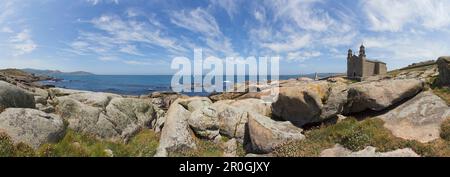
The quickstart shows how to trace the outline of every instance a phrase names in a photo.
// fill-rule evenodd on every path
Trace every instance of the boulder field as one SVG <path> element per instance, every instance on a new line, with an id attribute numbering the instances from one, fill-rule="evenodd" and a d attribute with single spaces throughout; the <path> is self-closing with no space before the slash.
<path id="1" fill-rule="evenodd" d="M 450 118 L 450 109 L 447 102 L 433 93 L 429 83 L 432 78 L 437 78 L 439 84 L 445 85 L 448 77 L 448 65 L 446 57 L 441 57 L 438 61 L 436 67 L 419 72 L 413 71 L 401 71 L 395 75 L 377 76 L 361 82 L 353 82 L 341 77 L 333 77 L 326 80 L 315 81 L 303 78 L 279 81 L 279 95 L 275 102 L 265 102 L 261 98 L 271 92 L 269 87 L 253 85 L 258 93 L 233 93 L 215 94 L 208 97 L 191 97 L 175 93 L 155 93 L 139 96 L 127 96 L 108 93 L 84 91 L 56 88 L 39 89 L 33 92 L 0 80 L 0 132 L 8 134 L 15 143 L 23 142 L 35 149 L 46 143 L 58 143 L 69 129 L 75 132 L 92 135 L 97 139 L 125 143 L 138 132 L 144 129 L 149 129 L 158 133 L 159 141 L 155 156 L 160 157 L 169 156 L 174 153 L 185 151 L 196 150 L 200 147 L 199 141 L 209 141 L 219 145 L 223 150 L 223 156 L 231 157 L 238 156 L 237 149 L 243 147 L 248 156 L 268 156 L 280 146 L 291 141 L 303 141 L 309 137 L 307 133 L 309 125 L 317 125 L 335 119 L 339 121 L 357 114 L 373 113 L 384 122 L 383 126 L 399 138 L 427 143 L 440 139 L 441 125 Z M 376 152 L 375 148 L 368 146 L 363 151 L 354 152 L 337 145 L 335 147 L 322 151 L 321 156 L 346 156 L 353 157 L 368 156 L 383 157 L 387 156 L 414 157 L 419 156 L 410 149 L 402 149 L 382 153 Z"/>

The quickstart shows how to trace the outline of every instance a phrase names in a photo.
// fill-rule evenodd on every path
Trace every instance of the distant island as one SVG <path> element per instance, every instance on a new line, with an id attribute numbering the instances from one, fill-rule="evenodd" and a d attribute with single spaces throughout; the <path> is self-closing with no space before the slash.
<path id="1" fill-rule="evenodd" d="M 83 71 L 68 72 L 64 72 L 57 70 L 43 70 L 27 68 L 25 69 L 20 69 L 23 71 L 34 74 L 38 76 L 49 76 L 54 77 L 63 76 L 67 76 L 71 75 L 76 76 L 80 76 L 95 75 L 95 74 Z"/>

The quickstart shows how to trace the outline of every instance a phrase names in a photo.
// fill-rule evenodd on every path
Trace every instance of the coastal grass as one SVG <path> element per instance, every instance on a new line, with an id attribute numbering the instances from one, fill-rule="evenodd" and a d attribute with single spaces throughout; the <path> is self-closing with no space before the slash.
<path id="1" fill-rule="evenodd" d="M 14 143 L 11 139 L 6 133 L 0 132 L 0 157 L 31 157 L 35 156 L 35 153 L 33 149 L 29 146 L 23 143 L 14 144 Z"/>
<path id="2" fill-rule="evenodd" d="M 52 157 L 107 157 L 111 156 L 118 157 L 151 157 L 156 153 L 156 149 L 158 145 L 158 135 L 150 130 L 143 130 L 135 136 L 126 144 L 124 143 L 99 140 L 92 136 L 68 130 L 64 138 L 59 142 L 55 144 L 46 144 L 40 147 L 37 151 L 37 156 Z"/>
<path id="3" fill-rule="evenodd" d="M 214 142 L 197 139 L 196 140 L 196 149 L 190 149 L 174 152 L 169 152 L 168 156 L 171 157 L 221 157 L 223 154 L 223 149 L 220 145 L 220 143 L 216 143 Z"/>
<path id="4" fill-rule="evenodd" d="M 273 152 L 275 156 L 284 157 L 318 157 L 322 151 L 326 149 L 331 148 L 336 144 L 340 144 L 346 148 L 353 151 L 358 151 L 363 149 L 368 146 L 376 147 L 378 152 L 385 152 L 405 148 L 410 148 L 420 155 L 423 156 L 446 156 L 450 155 L 450 143 L 448 140 L 440 139 L 427 143 L 422 143 L 412 140 L 406 140 L 393 136 L 389 130 L 383 127 L 384 122 L 380 119 L 374 118 L 359 121 L 353 118 L 348 118 L 334 125 L 323 126 L 310 130 L 305 133 L 306 139 L 299 141 L 291 141 L 280 146 Z M 448 131 L 448 129 L 443 129 L 444 131 Z"/>
<path id="5" fill-rule="evenodd" d="M 446 101 L 447 104 L 450 105 L 450 87 L 434 87 L 432 91 L 434 91 L 432 92 L 441 98 L 445 101 Z"/>

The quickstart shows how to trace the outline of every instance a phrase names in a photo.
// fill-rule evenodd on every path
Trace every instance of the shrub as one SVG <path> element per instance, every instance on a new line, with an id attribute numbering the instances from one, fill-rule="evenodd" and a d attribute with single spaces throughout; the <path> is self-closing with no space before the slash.
<path id="1" fill-rule="evenodd" d="M 10 157 L 15 155 L 15 149 L 14 144 L 10 138 L 6 133 L 0 132 L 0 157 Z"/>

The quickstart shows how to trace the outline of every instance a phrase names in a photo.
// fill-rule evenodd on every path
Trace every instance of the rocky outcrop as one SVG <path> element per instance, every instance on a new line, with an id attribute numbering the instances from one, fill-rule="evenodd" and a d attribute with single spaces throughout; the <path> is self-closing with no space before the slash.
<path id="1" fill-rule="evenodd" d="M 197 136 L 211 140 L 215 139 L 219 134 L 219 119 L 217 111 L 211 107 L 206 107 L 195 110 L 189 117 L 188 122 L 193 131 L 195 132 Z"/>
<path id="2" fill-rule="evenodd" d="M 157 152 L 155 156 L 159 157 L 163 157 L 168 156 L 170 152 L 187 150 L 188 149 L 195 149 L 196 147 L 195 140 L 192 132 L 189 127 L 188 120 L 191 114 L 191 113 L 180 104 L 179 104 L 177 99 L 170 107 L 167 113 L 166 120 L 163 128 L 161 134 L 159 145 L 157 149 Z"/>
<path id="3" fill-rule="evenodd" d="M 364 82 L 352 85 L 348 91 L 347 104 L 347 110 L 344 110 L 344 112 L 349 113 L 354 113 L 361 112 L 367 110 L 381 111 L 393 105 L 411 97 L 415 95 L 421 91 L 424 87 L 424 82 L 416 79 L 406 79 L 402 80 L 386 80 L 371 82 Z"/>
<path id="4" fill-rule="evenodd" d="M 244 140 L 245 130 L 245 126 L 248 120 L 248 112 L 243 109 L 233 106 L 221 102 L 217 102 L 210 106 L 218 112 L 219 126 L 220 130 L 220 134 L 224 135 L 230 138 L 236 138 L 240 140 Z"/>
<path id="5" fill-rule="evenodd" d="M 353 152 L 345 148 L 338 144 L 336 144 L 333 148 L 327 149 L 322 151 L 320 155 L 322 157 L 421 157 L 411 149 L 409 148 L 400 149 L 392 151 L 386 152 L 376 152 L 376 148 L 374 147 L 369 146 L 362 150 L 357 152 Z"/>
<path id="6" fill-rule="evenodd" d="M 279 122 L 275 121 L 268 117 L 257 114 L 249 114 L 248 126 L 249 134 L 252 146 L 252 150 L 259 153 L 269 153 L 273 151 L 276 147 L 288 141 L 299 140 L 306 138 L 302 133 L 302 129 L 294 126 L 294 125 L 287 121 L 285 122 Z"/>
<path id="7" fill-rule="evenodd" d="M 13 85 L 3 81 L 0 81 L 0 113 L 2 109 L 11 108 L 9 107 L 22 108 L 33 108 L 35 107 L 35 103 L 34 96 L 31 94 Z"/>
<path id="8" fill-rule="evenodd" d="M 302 126 L 308 123 L 317 122 L 321 121 L 320 117 L 321 111 L 323 105 L 321 100 L 324 100 L 328 94 L 328 83 L 320 81 L 321 82 L 312 82 L 307 84 L 284 87 L 281 87 L 278 98 L 276 102 L 272 104 L 272 113 L 276 116 L 280 117 L 285 120 L 290 121 L 294 124 L 298 126 Z"/>
<path id="9" fill-rule="evenodd" d="M 234 139 L 231 139 L 224 143 L 223 146 L 224 151 L 223 153 L 223 157 L 237 157 L 237 149 L 238 147 L 236 139 L 232 138 Z"/>
<path id="10" fill-rule="evenodd" d="M 392 131 L 393 135 L 406 139 L 410 139 L 417 140 L 424 143 L 439 138 L 439 134 L 441 123 L 448 118 L 450 118 L 450 107 L 440 98 L 429 91 L 425 91 L 385 114 L 378 117 L 385 121 L 384 127 Z"/>
<path id="11" fill-rule="evenodd" d="M 190 97 L 192 98 L 179 99 L 178 102 L 180 104 L 185 107 L 185 108 L 191 112 L 193 112 L 204 107 L 208 106 L 212 104 L 212 101 L 209 99 L 205 97 Z"/>
<path id="12" fill-rule="evenodd" d="M 139 98 L 144 98 L 142 99 L 148 98 L 152 99 L 152 103 L 160 108 L 164 110 L 167 110 L 173 102 L 179 98 L 187 98 L 187 96 L 186 95 L 182 95 L 178 93 L 174 92 L 154 92 L 149 95 L 142 96 Z"/>
<path id="13" fill-rule="evenodd" d="M 270 103 L 267 103 L 260 99 L 250 98 L 248 99 L 243 99 L 232 102 L 230 105 L 233 106 L 237 107 L 249 112 L 253 112 L 266 116 L 271 116 L 272 112 L 272 107 Z"/>
<path id="14" fill-rule="evenodd" d="M 59 116 L 52 114 L 48 114 L 37 110 L 25 108 L 9 108 L 0 114 L 0 131 L 3 131 L 9 135 L 15 143 L 23 142 L 27 144 L 36 149 L 41 145 L 47 143 L 53 143 L 57 142 L 64 136 L 66 127 L 64 125 L 63 120 Z"/>
<path id="15" fill-rule="evenodd" d="M 99 93 L 101 95 L 95 95 L 95 93 L 77 93 L 73 95 L 84 95 L 75 99 L 72 95 L 57 98 L 58 103 L 56 108 L 57 112 L 63 118 L 69 122 L 69 128 L 70 128 L 76 131 L 94 135 L 99 138 L 114 140 L 122 140 L 127 141 L 129 137 L 142 128 L 152 128 L 156 123 L 158 116 L 157 111 L 152 104 L 150 100 L 131 98 L 111 97 L 107 94 Z M 92 97 L 87 97 L 88 95 L 92 95 Z"/>
<path id="16" fill-rule="evenodd" d="M 78 101 L 86 105 L 92 106 L 95 107 L 105 108 L 113 98 L 121 98 L 121 96 L 116 94 L 107 93 L 99 92 L 86 92 L 84 93 L 77 93 L 68 95 L 67 97 Z"/>
<path id="17" fill-rule="evenodd" d="M 439 58 L 436 63 L 437 63 L 438 67 L 439 74 L 438 79 L 438 83 L 441 85 L 446 85 L 450 86 L 450 56 L 446 56 L 444 57 L 439 57 Z"/>
<path id="18" fill-rule="evenodd" d="M 323 106 L 321 110 L 321 116 L 320 114 L 321 119 L 326 119 L 334 117 L 344 112 L 344 109 L 347 103 L 348 91 L 348 86 L 345 84 L 339 83 L 341 84 L 336 84 L 331 87 L 330 88 L 329 96 L 328 97 L 325 104 Z"/>

